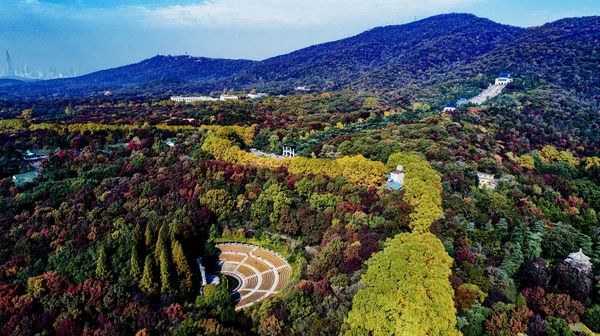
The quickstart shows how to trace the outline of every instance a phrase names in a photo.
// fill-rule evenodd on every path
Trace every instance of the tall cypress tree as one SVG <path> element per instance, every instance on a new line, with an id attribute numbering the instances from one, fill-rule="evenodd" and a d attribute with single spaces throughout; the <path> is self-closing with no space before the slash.
<path id="1" fill-rule="evenodd" d="M 101 280 L 109 281 L 110 279 L 110 272 L 107 266 L 107 256 L 106 251 L 104 247 L 101 247 L 99 256 L 97 261 L 95 273 L 96 277 Z"/>
<path id="2" fill-rule="evenodd" d="M 145 257 L 144 269 L 141 281 L 140 282 L 139 287 L 142 291 L 146 292 L 150 292 L 157 288 L 157 284 L 154 280 L 153 271 L 154 273 L 154 262 L 153 258 L 150 254 Z"/>
<path id="3" fill-rule="evenodd" d="M 170 277 L 171 279 L 170 270 L 170 263 L 169 256 L 167 252 L 166 248 L 163 247 L 160 252 L 160 258 L 159 256 L 160 264 L 160 270 L 161 288 L 161 292 L 165 293 L 171 290 Z"/>
<path id="4" fill-rule="evenodd" d="M 147 247 L 148 247 L 152 246 L 153 240 L 153 235 L 150 223 L 147 223 L 145 233 L 145 243 Z"/>
<path id="5" fill-rule="evenodd" d="M 166 223 L 163 223 L 160 228 L 159 230 L 158 237 L 156 243 L 155 250 L 155 254 L 156 262 L 159 263 L 160 261 L 161 251 L 164 249 L 168 249 L 166 245 L 168 240 L 167 240 L 169 232 L 169 229 Z"/>
<path id="6" fill-rule="evenodd" d="M 136 245 L 132 246 L 131 257 L 131 262 L 130 275 L 135 282 L 139 283 L 140 280 L 142 275 L 142 271 L 136 246 L 134 246 Z"/>
<path id="7" fill-rule="evenodd" d="M 189 266 L 188 261 L 184 253 L 181 243 L 175 239 L 171 242 L 172 248 L 172 255 L 173 261 L 175 265 L 178 276 L 185 278 L 185 288 L 190 292 L 192 285 L 192 274 Z"/>

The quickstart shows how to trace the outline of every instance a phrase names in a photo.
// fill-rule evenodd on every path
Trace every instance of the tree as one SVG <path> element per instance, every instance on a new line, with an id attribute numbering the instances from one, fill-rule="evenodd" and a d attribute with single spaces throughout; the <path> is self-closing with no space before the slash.
<path id="1" fill-rule="evenodd" d="M 143 274 L 139 286 L 141 290 L 146 292 L 150 292 L 156 289 L 158 285 L 154 280 L 154 259 L 152 255 L 148 254 L 145 259 Z"/>
<path id="2" fill-rule="evenodd" d="M 585 254 L 590 255 L 592 254 L 592 243 L 590 237 L 578 231 L 574 228 L 572 226 L 559 223 L 554 227 L 544 232 L 543 237 L 543 255 L 548 258 L 557 258 L 562 259 L 566 258 L 569 254 L 577 251 L 581 248 Z"/>
<path id="3" fill-rule="evenodd" d="M 223 220 L 228 217 L 234 208 L 235 204 L 228 191 L 223 189 L 211 189 L 206 192 L 200 199 L 200 203 L 210 209 L 217 217 L 219 221 Z"/>
<path id="4" fill-rule="evenodd" d="M 366 287 L 355 295 L 352 308 L 346 320 L 349 328 L 348 334 L 353 335 L 365 334 L 380 335 L 460 335 L 456 328 L 456 312 L 452 297 L 453 290 L 448 280 L 452 260 L 447 254 L 442 243 L 432 233 L 416 234 L 403 233 L 386 242 L 384 250 L 374 255 L 368 262 L 369 266 L 361 281 Z"/>
<path id="5" fill-rule="evenodd" d="M 575 334 L 569 327 L 568 322 L 563 319 L 551 317 L 546 317 L 546 323 L 547 327 L 546 334 L 548 336 L 575 336 Z"/>
<path id="6" fill-rule="evenodd" d="M 132 246 L 131 257 L 130 275 L 134 281 L 135 283 L 139 283 L 140 280 L 142 275 L 142 271 L 136 246 L 134 246 L 136 245 Z"/>
<path id="7" fill-rule="evenodd" d="M 105 280 L 110 280 L 111 276 L 110 271 L 107 266 L 107 258 L 106 251 L 104 247 L 101 247 L 99 254 L 99 255 L 96 266 L 95 274 L 98 279 Z"/>
<path id="8" fill-rule="evenodd" d="M 488 336 L 508 336 L 517 335 L 521 333 L 525 333 L 527 331 L 529 323 L 529 318 L 534 314 L 525 306 L 520 306 L 508 311 L 498 313 L 485 322 L 485 328 Z"/>
<path id="9" fill-rule="evenodd" d="M 554 147 L 549 145 L 543 147 L 541 151 L 539 151 L 539 155 L 544 161 L 545 162 L 551 162 L 557 159 L 559 155 L 559 154 L 558 150 Z"/>
<path id="10" fill-rule="evenodd" d="M 21 116 L 23 119 L 30 120 L 32 118 L 33 112 L 31 109 L 26 109 L 22 111 Z"/>
<path id="11" fill-rule="evenodd" d="M 161 290 L 162 293 L 165 293 L 171 290 L 171 284 L 170 263 L 169 256 L 165 247 L 159 251 L 160 255 L 159 258 L 160 268 Z"/>
<path id="12" fill-rule="evenodd" d="M 522 167 L 530 169 L 534 169 L 535 167 L 535 163 L 534 158 L 530 155 L 526 155 L 528 154 L 524 155 L 523 155 L 518 158 L 517 159 L 517 163 Z"/>
<path id="13" fill-rule="evenodd" d="M 178 276 L 184 278 L 185 287 L 189 292 L 192 287 L 192 275 L 191 271 L 189 267 L 188 261 L 184 253 L 182 245 L 177 240 L 173 240 L 171 244 L 172 248 L 172 255 L 173 261 L 175 265 Z"/>
<path id="14" fill-rule="evenodd" d="M 596 332 L 600 332 L 600 305 L 595 305 L 587 309 L 584 315 L 584 321 L 587 326 L 593 331 Z"/>

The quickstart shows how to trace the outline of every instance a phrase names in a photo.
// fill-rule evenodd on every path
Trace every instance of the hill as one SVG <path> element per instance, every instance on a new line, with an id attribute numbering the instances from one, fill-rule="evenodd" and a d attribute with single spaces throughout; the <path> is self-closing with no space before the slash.
<path id="1" fill-rule="evenodd" d="M 396 67 L 395 72 L 402 72 L 403 80 L 420 78 L 422 74 L 433 69 L 440 72 L 447 71 L 469 63 L 476 57 L 491 51 L 498 46 L 508 43 L 525 31 L 525 29 L 498 24 L 492 21 L 469 14 L 444 14 L 407 24 L 375 28 L 352 37 L 299 50 L 289 54 L 276 57 L 257 63 L 237 75 L 239 84 L 290 80 L 295 83 L 322 84 L 329 81 L 339 85 L 347 84 L 369 73 L 392 66 Z"/>
<path id="2" fill-rule="evenodd" d="M 422 72 L 431 70 L 444 71 L 470 62 L 477 56 L 488 52 L 500 45 L 507 43 L 523 33 L 524 29 L 503 25 L 468 14 L 447 14 L 432 17 L 408 24 L 375 28 L 350 38 L 313 46 L 284 55 L 257 62 L 242 60 L 233 60 L 198 58 L 187 56 L 158 56 L 139 63 L 102 71 L 75 78 L 47 81 L 33 85 L 12 87 L 12 92 L 0 91 L 0 96 L 13 95 L 19 96 L 78 95 L 98 94 L 106 90 L 131 94 L 140 92 L 134 86 L 164 79 L 188 81 L 199 85 L 192 89 L 212 90 L 227 87 L 238 88 L 246 86 L 272 86 L 290 87 L 295 84 L 322 85 L 328 82 L 336 87 L 355 81 L 362 75 L 394 65 L 401 65 L 403 73 L 416 80 Z M 165 93 L 161 89 L 150 93 Z"/>
<path id="3" fill-rule="evenodd" d="M 254 88 L 276 91 L 289 90 L 297 85 L 306 85 L 318 89 L 337 89 L 349 87 L 361 90 L 385 90 L 411 85 L 422 87 L 447 83 L 483 74 L 488 80 L 500 72 L 508 71 L 535 84 L 550 83 L 597 100 L 599 95 L 600 72 L 597 67 L 599 60 L 600 17 L 592 17 L 564 19 L 538 27 L 526 29 L 504 25 L 468 14 L 445 14 L 402 25 L 378 27 L 349 38 L 313 46 L 261 61 L 214 59 L 185 56 L 157 56 L 135 64 L 102 71 L 75 78 L 29 83 L 13 83 L 0 87 L 0 97 L 23 97 L 27 98 L 100 95 L 107 89 L 118 95 L 148 95 L 197 92 L 207 92 L 229 88 L 236 90 Z"/>
<path id="4" fill-rule="evenodd" d="M 243 60 L 214 59 L 210 58 L 185 56 L 165 56 L 159 55 L 141 62 L 116 68 L 96 72 L 74 78 L 60 79 L 38 82 L 33 84 L 21 83 L 11 83 L 10 91 L 0 92 L 0 96 L 9 95 L 30 97 L 34 95 L 43 96 L 76 96 L 99 95 L 108 90 L 115 91 L 138 92 L 147 88 L 149 83 L 158 83 L 157 88 L 162 88 L 165 82 L 171 82 L 175 87 L 184 86 L 189 82 L 206 82 L 231 76 L 254 63 L 253 61 Z"/>
<path id="5" fill-rule="evenodd" d="M 464 68 L 459 74 L 464 77 L 472 76 L 483 71 L 495 74 L 509 69 L 520 77 L 538 83 L 542 81 L 551 83 L 576 92 L 585 96 L 600 98 L 600 42 L 600 16 L 589 17 L 564 19 L 538 27 L 531 28 L 510 43 L 501 46 L 489 53 L 478 58 L 476 62 Z"/>

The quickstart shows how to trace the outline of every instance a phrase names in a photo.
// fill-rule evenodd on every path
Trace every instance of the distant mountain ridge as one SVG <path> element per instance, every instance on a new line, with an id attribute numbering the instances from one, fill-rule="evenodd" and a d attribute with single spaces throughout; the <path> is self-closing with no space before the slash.
<path id="1" fill-rule="evenodd" d="M 599 58 L 600 17 L 564 19 L 538 27 L 528 29 L 504 25 L 469 14 L 445 14 L 402 25 L 378 27 L 349 38 L 312 46 L 283 55 L 260 61 L 217 59 L 186 56 L 157 56 L 134 64 L 101 71 L 74 78 L 45 81 L 34 83 L 6 83 L 0 87 L 0 97 L 45 98 L 67 96 L 99 96 L 106 90 L 125 95 L 147 95 L 213 91 L 227 89 L 242 90 L 256 87 L 261 89 L 288 90 L 297 85 L 308 85 L 318 89 L 337 89 L 347 87 L 362 89 L 379 89 L 411 84 L 419 85 L 433 79 L 442 80 L 482 73 L 488 75 L 506 71 L 540 75 L 552 82 L 557 73 L 563 78 L 555 83 L 595 94 L 600 80 L 599 70 L 594 73 Z M 585 85 L 577 87 L 578 76 L 569 76 L 569 69 L 577 69 L 586 74 Z M 552 52 L 543 49 L 551 46 Z"/>

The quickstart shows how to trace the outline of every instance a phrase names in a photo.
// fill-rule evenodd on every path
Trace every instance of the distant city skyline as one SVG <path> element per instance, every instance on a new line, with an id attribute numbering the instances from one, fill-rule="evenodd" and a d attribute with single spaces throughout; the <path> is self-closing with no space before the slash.
<path id="1" fill-rule="evenodd" d="M 11 56 L 15 72 L 24 74 L 26 65 L 30 77 L 49 76 L 51 67 L 64 76 L 76 75 L 137 62 L 156 55 L 180 55 L 259 60 L 286 53 L 312 45 L 351 36 L 377 26 L 405 23 L 442 13 L 457 12 L 471 13 L 500 23 L 526 27 L 536 26 L 566 17 L 600 15 L 600 0 L 545 0 L 375 0 L 371 1 L 353 0 L 337 1 L 307 0 L 300 2 L 293 0 L 214 0 L 204 1 L 182 0 L 2 0 L 3 4 L 0 13 L 0 50 L 2 54 L 0 75 L 7 73 L 4 54 L 7 49 Z"/>
<path id="2" fill-rule="evenodd" d="M 1 54 L 3 55 L 2 62 L 2 66 L 0 66 L 0 77 L 18 77 L 28 79 L 48 79 L 65 78 L 79 76 L 92 71 L 91 69 L 83 70 L 80 69 L 77 71 L 72 68 L 66 69 L 58 69 L 51 66 L 46 69 L 40 69 L 30 68 L 27 64 L 23 64 L 21 67 L 17 66 L 15 68 L 15 63 L 10 56 L 11 63 L 11 67 L 8 66 L 7 54 L 10 55 L 9 51 L 7 50 Z M 16 64 L 19 64 L 18 59 Z"/>

